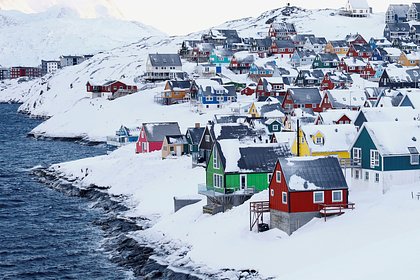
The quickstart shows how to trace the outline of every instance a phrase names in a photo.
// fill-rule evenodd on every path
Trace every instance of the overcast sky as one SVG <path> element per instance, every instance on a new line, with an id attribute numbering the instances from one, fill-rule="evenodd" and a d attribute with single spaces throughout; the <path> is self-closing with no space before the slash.
<path id="1" fill-rule="evenodd" d="M 91 17 L 90 15 L 95 13 L 95 6 L 102 5 L 113 11 L 109 14 L 116 16 L 121 15 L 124 19 L 136 20 L 154 27 L 170 35 L 181 35 L 210 28 L 226 21 L 246 17 L 258 17 L 262 12 L 284 6 L 288 3 L 308 9 L 337 8 L 344 6 L 347 0 L 213 0 L 209 1 L 189 0 L 79 0 L 0 0 L 0 9 L 2 6 L 8 9 L 17 9 L 27 12 L 38 12 L 56 4 L 64 5 L 72 7 L 78 10 L 80 14 L 86 17 Z M 414 0 L 368 0 L 369 5 L 373 7 L 374 12 L 384 12 L 390 3 L 400 3 L 411 4 Z"/>

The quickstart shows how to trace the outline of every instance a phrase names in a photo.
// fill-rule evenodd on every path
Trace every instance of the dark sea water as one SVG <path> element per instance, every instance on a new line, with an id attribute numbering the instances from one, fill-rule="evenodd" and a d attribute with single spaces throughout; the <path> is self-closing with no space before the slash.
<path id="1" fill-rule="evenodd" d="M 101 251 L 102 231 L 92 223 L 102 216 L 100 210 L 91 209 L 87 200 L 77 197 L 70 197 L 54 190 L 49 189 L 30 174 L 29 169 L 38 165 L 48 166 L 52 164 L 106 153 L 105 147 L 97 146 L 84 146 L 72 142 L 54 141 L 40 141 L 26 137 L 27 132 L 41 122 L 16 113 L 18 105 L 0 104 L 0 279 L 124 279 L 131 278 L 128 272 L 110 261 L 108 255 Z"/>

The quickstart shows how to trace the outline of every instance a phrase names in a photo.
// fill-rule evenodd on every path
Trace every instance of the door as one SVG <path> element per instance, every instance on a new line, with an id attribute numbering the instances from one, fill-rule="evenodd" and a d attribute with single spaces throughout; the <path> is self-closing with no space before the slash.
<path id="1" fill-rule="evenodd" d="M 246 189 L 247 187 L 247 178 L 246 174 L 241 174 L 240 177 L 240 189 Z"/>
<path id="2" fill-rule="evenodd" d="M 181 156 L 182 154 L 182 147 L 180 146 L 176 146 L 176 154 L 177 156 Z"/>

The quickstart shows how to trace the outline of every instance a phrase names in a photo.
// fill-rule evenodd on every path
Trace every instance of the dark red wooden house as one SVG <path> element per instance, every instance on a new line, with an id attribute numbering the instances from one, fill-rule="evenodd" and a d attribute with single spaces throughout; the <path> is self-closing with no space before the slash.
<path id="1" fill-rule="evenodd" d="M 306 87 L 308 88 L 289 88 L 283 100 L 282 104 L 282 108 L 287 112 L 291 112 L 295 109 L 300 108 L 312 109 L 315 112 L 319 112 L 323 110 L 320 107 L 321 98 L 321 94 L 318 88 L 312 88 Z"/>
<path id="2" fill-rule="evenodd" d="M 114 93 L 120 90 L 136 92 L 137 90 L 137 86 L 133 85 L 128 85 L 122 82 L 114 80 L 112 80 L 100 85 L 94 85 L 89 82 L 86 83 L 87 92 L 107 92 Z"/>
<path id="3" fill-rule="evenodd" d="M 266 96 L 271 96 L 275 97 L 280 96 L 284 96 L 286 92 L 285 90 L 285 86 L 284 81 L 282 77 L 263 77 L 259 79 L 256 89 L 256 98 L 258 99 L 259 97 Z"/>
<path id="4" fill-rule="evenodd" d="M 356 33 L 357 34 L 351 34 L 347 35 L 345 39 L 347 43 L 348 46 L 353 45 L 366 45 L 367 43 L 367 42 L 360 34 Z"/>
<path id="5" fill-rule="evenodd" d="M 13 79 L 19 78 L 22 77 L 35 78 L 40 77 L 42 76 L 41 69 L 42 68 L 32 67 L 12 67 L 10 71 L 10 78 Z"/>
<path id="6" fill-rule="evenodd" d="M 248 85 L 248 86 L 240 91 L 241 95 L 251 96 L 252 95 L 256 92 L 256 86 L 254 85 Z"/>
<path id="7" fill-rule="evenodd" d="M 320 87 L 320 90 L 330 90 L 340 88 L 348 88 L 352 86 L 353 82 L 352 78 L 351 78 L 350 74 L 340 73 L 333 73 L 327 72 L 325 75 Z"/>
<path id="8" fill-rule="evenodd" d="M 376 71 L 369 62 L 368 62 L 363 70 L 360 74 L 360 76 L 364 79 L 369 79 L 375 76 L 376 72 Z"/>
<path id="9" fill-rule="evenodd" d="M 177 122 L 163 122 L 161 123 L 143 123 L 141 128 L 139 137 L 136 143 L 136 153 L 144 153 L 156 151 L 161 150 L 163 144 L 164 138 L 168 135 L 181 135 L 181 131 Z"/>
<path id="10" fill-rule="evenodd" d="M 364 58 L 368 59 L 369 58 L 373 55 L 373 51 L 372 50 L 368 44 L 364 45 L 359 45 L 353 44 L 351 45 L 350 45 L 349 49 L 346 55 L 348 57 L 357 57 Z"/>
<path id="11" fill-rule="evenodd" d="M 290 234 L 316 217 L 321 217 L 320 210 L 326 207 L 337 206 L 347 207 L 348 203 L 348 187 L 337 157 L 310 157 L 304 158 L 297 158 L 287 158 L 278 160 L 269 185 L 269 195 L 270 217 L 271 228 L 278 228 Z"/>

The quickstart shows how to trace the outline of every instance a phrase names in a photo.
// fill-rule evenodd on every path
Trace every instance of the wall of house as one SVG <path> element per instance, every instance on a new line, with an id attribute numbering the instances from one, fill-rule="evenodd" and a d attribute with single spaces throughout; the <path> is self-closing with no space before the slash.
<path id="1" fill-rule="evenodd" d="M 256 191 L 262 191 L 267 189 L 269 184 L 268 178 L 268 174 L 271 174 L 271 172 L 267 173 L 242 173 L 246 176 L 247 180 L 247 187 L 251 188 L 255 188 Z M 240 190 L 240 174 L 226 174 L 226 187 L 228 188 L 232 188 L 236 190 Z"/>
<path id="2" fill-rule="evenodd" d="M 290 212 L 294 213 L 299 212 L 312 212 L 320 210 L 320 204 L 319 204 L 313 202 L 313 195 L 314 195 L 313 191 L 301 191 L 297 192 L 290 192 L 289 195 Z M 340 204 L 347 204 L 347 190 L 343 188 L 342 193 L 343 202 L 332 202 L 332 190 L 324 190 L 324 202 L 322 204 L 327 204 L 331 205 Z"/>
<path id="3" fill-rule="evenodd" d="M 282 201 L 282 193 L 285 192 L 288 194 L 287 202 L 289 202 L 289 198 L 290 196 L 288 192 L 288 188 L 285 182 L 285 178 L 282 172 L 281 177 L 281 182 L 277 182 L 276 179 L 276 171 L 280 171 L 281 169 L 279 163 L 277 162 L 275 169 L 272 174 L 272 179 L 269 186 L 269 201 L 270 209 L 283 212 L 289 212 L 289 208 L 288 204 L 284 204 Z"/>
<path id="4" fill-rule="evenodd" d="M 406 156 L 402 156 L 384 157 L 383 161 L 384 167 L 383 171 L 395 171 L 412 170 L 416 170 L 420 169 L 420 164 L 414 165 L 413 166 L 410 162 L 410 157 L 411 156 L 407 155 Z"/>
<path id="5" fill-rule="evenodd" d="M 350 158 L 350 153 L 347 151 L 334 151 L 330 152 L 313 152 L 312 151 L 311 156 L 337 156 L 341 159 L 346 159 Z"/>
<path id="6" fill-rule="evenodd" d="M 271 209 L 270 212 L 270 228 L 277 228 L 285 232 L 290 235 L 295 231 L 313 219 L 317 217 L 321 217 L 319 211 L 315 212 L 301 213 L 289 213 Z"/>
<path id="7" fill-rule="evenodd" d="M 299 132 L 299 139 L 295 139 L 292 145 L 291 150 L 291 151 L 293 155 L 297 155 L 297 150 L 298 140 L 303 138 L 304 142 L 305 143 L 301 143 L 301 141 L 299 141 L 299 156 L 310 156 L 310 150 L 307 142 L 305 138 L 304 134 L 301 129 Z"/>
<path id="8" fill-rule="evenodd" d="M 213 187 L 214 185 L 213 174 L 218 174 L 223 176 L 224 177 L 223 182 L 224 180 L 224 186 L 226 186 L 226 179 L 224 175 L 224 168 L 221 161 L 219 156 L 219 167 L 218 169 L 214 168 L 213 160 L 214 156 L 213 154 L 215 150 L 214 148 L 213 150 L 210 155 L 210 156 L 206 169 L 206 185 L 210 187 Z"/>
<path id="9" fill-rule="evenodd" d="M 370 137 L 369 133 L 367 132 L 365 128 L 364 127 L 361 133 L 360 133 L 351 150 L 351 156 L 353 159 L 353 148 L 361 148 L 361 168 L 365 169 L 369 169 L 379 171 L 382 169 L 382 158 L 380 154 L 379 156 L 379 166 L 377 166 L 373 168 L 370 167 L 370 150 L 377 150 L 376 146 L 375 145 Z"/>

